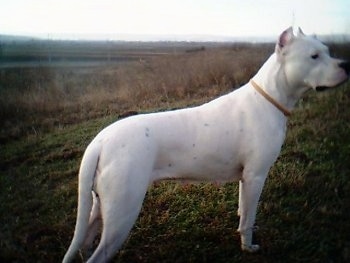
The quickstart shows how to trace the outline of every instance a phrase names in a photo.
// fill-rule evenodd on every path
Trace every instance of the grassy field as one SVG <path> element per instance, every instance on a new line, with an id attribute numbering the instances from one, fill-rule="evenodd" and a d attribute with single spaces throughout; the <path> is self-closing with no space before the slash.
<path id="1" fill-rule="evenodd" d="M 144 60 L 130 62 L 125 64 L 83 68 L 55 68 L 49 67 L 0 69 L 0 117 L 2 121 L 0 136 L 0 262 L 60 262 L 71 240 L 75 224 L 77 197 L 77 175 L 80 161 L 85 148 L 99 130 L 118 119 L 129 114 L 167 110 L 200 104 L 238 87 L 249 79 L 273 50 L 273 45 L 237 45 L 190 52 L 182 52 L 172 55 L 149 57 Z M 289 128 L 286 141 L 279 158 L 271 170 L 260 201 L 257 217 L 258 230 L 254 238 L 262 245 L 262 251 L 254 255 L 243 253 L 239 250 L 238 219 L 236 214 L 238 199 L 238 183 L 230 183 L 220 187 L 212 184 L 184 185 L 162 182 L 150 187 L 140 216 L 128 240 L 115 258 L 115 262 L 350 262 L 350 164 L 350 132 L 350 83 L 336 89 L 321 93 L 310 92 L 299 103 L 288 123 Z M 350 58 L 350 45 L 333 45 L 332 50 L 337 56 Z"/>

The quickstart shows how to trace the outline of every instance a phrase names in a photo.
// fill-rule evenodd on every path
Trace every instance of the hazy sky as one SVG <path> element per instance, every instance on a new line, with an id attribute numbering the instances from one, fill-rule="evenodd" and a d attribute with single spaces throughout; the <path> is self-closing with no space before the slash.
<path id="1" fill-rule="evenodd" d="M 276 35 L 291 25 L 301 26 L 305 33 L 327 34 L 342 33 L 350 33 L 350 0 L 344 0 L 122 0 L 0 0 L 0 34 L 12 34 L 50 36 L 55 37 L 65 35 L 95 34 L 112 35 L 117 39 L 119 34 L 190 35 L 249 36 Z"/>

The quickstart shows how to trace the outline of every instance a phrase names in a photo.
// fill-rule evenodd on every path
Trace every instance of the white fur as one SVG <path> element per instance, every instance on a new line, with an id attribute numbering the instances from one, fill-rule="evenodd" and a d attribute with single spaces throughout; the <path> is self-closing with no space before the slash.
<path id="1" fill-rule="evenodd" d="M 87 247 L 93 240 L 102 220 L 103 229 L 100 244 L 88 262 L 105 262 L 112 258 L 127 237 L 140 211 L 145 194 L 149 185 L 156 180 L 169 179 L 185 179 L 197 181 L 240 181 L 239 210 L 240 220 L 238 230 L 241 235 L 241 246 L 243 250 L 253 252 L 258 250 L 259 246 L 252 243 L 252 234 L 258 202 L 268 171 L 278 156 L 285 138 L 287 118 L 280 111 L 253 88 L 249 83 L 241 88 L 198 107 L 159 113 L 139 115 L 118 121 L 101 131 L 93 140 L 86 150 L 81 165 L 79 176 L 79 199 L 76 229 L 72 243 L 63 261 L 69 262 L 84 243 Z M 275 52 L 266 62 L 254 77 L 254 81 L 279 103 L 292 110 L 296 102 L 306 90 L 320 86 L 335 86 L 346 80 L 348 76 L 344 68 L 339 66 L 340 61 L 330 57 L 327 48 L 315 38 L 304 35 L 301 31 L 295 37 L 291 28 L 282 33 L 277 43 Z M 318 58 L 312 58 L 316 53 Z"/>

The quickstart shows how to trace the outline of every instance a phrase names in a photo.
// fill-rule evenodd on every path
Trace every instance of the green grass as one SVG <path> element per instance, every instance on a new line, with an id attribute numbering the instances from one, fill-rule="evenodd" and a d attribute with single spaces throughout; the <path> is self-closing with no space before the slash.
<path id="1" fill-rule="evenodd" d="M 238 183 L 231 183 L 221 186 L 209 184 L 184 185 L 165 182 L 157 183 L 149 189 L 139 218 L 130 234 L 129 238 L 115 258 L 114 262 L 350 262 L 350 167 L 349 163 L 350 149 L 350 108 L 350 83 L 336 89 L 320 93 L 310 92 L 301 100 L 289 121 L 287 137 L 280 156 L 270 172 L 260 200 L 256 224 L 260 227 L 253 238 L 263 247 L 258 254 L 247 254 L 240 251 L 239 235 L 236 231 L 239 219 L 237 215 Z M 85 108 L 84 104 L 70 104 L 75 98 L 71 93 L 61 95 L 63 111 L 55 116 L 56 106 L 44 105 L 42 110 L 35 110 L 35 103 L 20 106 L 18 99 L 11 104 L 10 95 L 5 109 L 2 103 L 1 113 L 16 109 L 20 112 L 6 118 L 6 126 L 2 130 L 0 144 L 0 262 L 60 262 L 70 243 L 74 231 L 77 202 L 77 175 L 81 158 L 87 145 L 100 130 L 117 119 L 120 112 L 135 109 L 142 112 L 164 110 L 202 103 L 227 91 L 231 87 L 248 80 L 251 73 L 257 66 L 256 61 L 247 64 L 248 71 L 228 75 L 224 68 L 210 67 L 215 57 L 235 70 L 236 65 L 226 63 L 224 59 L 231 51 L 225 50 L 219 57 L 209 53 L 203 58 L 194 54 L 181 56 L 169 70 L 174 70 L 166 75 L 165 68 L 170 62 L 166 59 L 150 63 L 151 68 L 132 68 L 122 71 L 127 79 L 141 72 L 145 90 L 138 86 L 140 94 L 136 101 L 129 100 L 124 106 L 107 97 L 97 98 L 98 93 L 94 91 L 89 102 L 93 106 Z M 157 78 L 163 79 L 167 94 L 158 93 L 161 89 L 148 90 L 149 85 L 156 83 Z M 182 77 L 185 90 L 177 90 L 177 75 Z M 177 71 L 180 64 L 194 69 L 191 73 Z M 99 84 L 105 79 L 92 74 L 87 82 L 94 80 Z M 66 80 L 78 82 L 70 87 L 78 89 L 79 81 L 73 73 L 73 78 Z M 46 126 L 40 123 L 49 119 L 59 124 Z M 30 76 L 36 76 L 35 72 L 27 72 L 29 80 L 33 81 Z M 42 92 L 42 96 L 50 95 L 54 99 L 54 94 Z M 14 91 L 19 96 L 21 90 L 16 87 Z M 113 107 L 121 107 L 115 110 L 103 111 Z M 83 95 L 88 95 L 89 89 L 85 89 Z M 196 73 L 207 68 L 202 75 Z M 47 97 L 41 97 L 41 101 L 47 101 Z M 38 94 L 39 90 L 35 87 L 34 94 Z M 8 80 L 3 85 L 15 82 Z M 152 74 L 158 70 L 160 75 Z M 23 132 L 15 131 L 23 128 Z"/>

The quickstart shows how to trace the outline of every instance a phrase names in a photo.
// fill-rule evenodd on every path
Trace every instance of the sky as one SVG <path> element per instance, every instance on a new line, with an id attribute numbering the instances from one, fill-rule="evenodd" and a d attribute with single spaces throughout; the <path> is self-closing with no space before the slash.
<path id="1" fill-rule="evenodd" d="M 177 35 L 203 35 L 237 37 L 254 36 L 272 36 L 277 35 L 290 26 L 300 26 L 306 34 L 350 34 L 350 0 L 344 0 L 113 0 L 0 0 L 0 34 L 35 36 L 58 38 L 74 38 L 85 37 L 118 39 L 133 35 L 141 37 L 147 35 L 160 36 Z"/>

